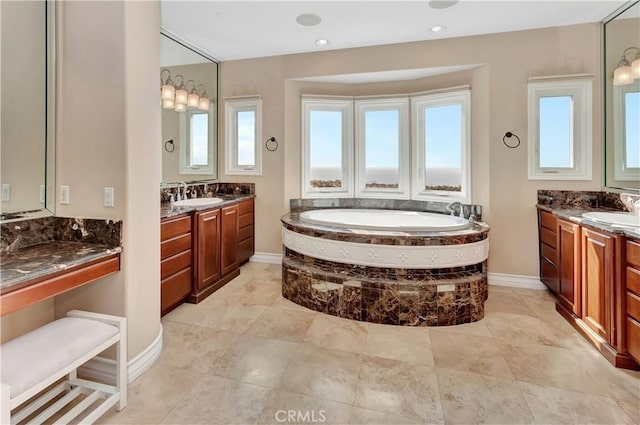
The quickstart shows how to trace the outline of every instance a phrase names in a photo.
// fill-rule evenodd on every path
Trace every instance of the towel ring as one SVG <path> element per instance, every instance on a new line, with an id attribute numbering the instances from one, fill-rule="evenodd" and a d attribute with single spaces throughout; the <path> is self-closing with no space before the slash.
<path id="1" fill-rule="evenodd" d="M 266 140 L 265 145 L 266 149 L 271 152 L 273 152 L 277 150 L 278 146 L 278 142 L 275 137 L 270 137 L 270 138 Z"/>
<path id="2" fill-rule="evenodd" d="M 519 146 L 521 142 L 519 137 L 515 134 L 509 131 L 507 131 L 503 137 L 502 142 L 503 140 L 503 144 L 509 148 L 513 149 L 518 147 Z M 517 139 L 517 143 L 513 145 L 509 145 L 506 140 L 508 138 L 512 138 L 510 137 L 514 137 Z"/>

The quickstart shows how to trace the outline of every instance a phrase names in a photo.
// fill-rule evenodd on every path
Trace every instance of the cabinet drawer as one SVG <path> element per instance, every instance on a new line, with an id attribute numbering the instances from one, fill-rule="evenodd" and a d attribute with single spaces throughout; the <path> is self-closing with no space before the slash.
<path id="1" fill-rule="evenodd" d="M 557 233 L 549 230 L 545 228 L 541 228 L 541 241 L 547 244 L 553 248 L 556 248 L 557 244 Z"/>
<path id="2" fill-rule="evenodd" d="M 630 292 L 627 292 L 626 300 L 627 304 L 627 314 L 636 320 L 640 322 L 640 297 Z"/>
<path id="3" fill-rule="evenodd" d="M 191 216 L 168 220 L 161 223 L 161 241 L 165 241 L 179 235 L 191 232 Z"/>
<path id="4" fill-rule="evenodd" d="M 640 322 L 639 322 L 629 317 L 627 319 L 627 329 L 626 333 L 627 341 L 627 349 L 629 353 L 636 361 L 640 362 Z"/>
<path id="5" fill-rule="evenodd" d="M 253 225 L 249 225 L 239 229 L 238 240 L 242 241 L 248 238 L 253 237 L 254 230 L 254 226 Z"/>
<path id="6" fill-rule="evenodd" d="M 541 225 L 555 232 L 557 224 L 557 220 L 556 216 L 552 214 L 547 212 L 541 211 L 540 214 Z"/>
<path id="7" fill-rule="evenodd" d="M 238 221 L 238 227 L 241 228 L 253 224 L 253 215 L 254 214 L 250 213 L 248 214 L 244 214 L 239 216 Z"/>
<path id="8" fill-rule="evenodd" d="M 626 262 L 639 268 L 640 268 L 640 243 L 635 242 L 627 240 L 626 245 Z"/>
<path id="9" fill-rule="evenodd" d="M 239 213 L 240 215 L 248 213 L 253 212 L 254 208 L 254 202 L 252 198 L 251 200 L 245 201 L 239 203 Z"/>
<path id="10" fill-rule="evenodd" d="M 554 294 L 558 292 L 559 282 L 559 274 L 558 267 L 551 263 L 547 260 L 541 257 L 541 275 L 540 277 L 542 282 L 545 283 Z"/>
<path id="11" fill-rule="evenodd" d="M 238 243 L 238 260 L 241 264 L 247 261 L 254 253 L 254 238 L 248 238 Z"/>
<path id="12" fill-rule="evenodd" d="M 626 267 L 626 282 L 627 290 L 634 292 L 636 294 L 640 295 L 640 270 L 630 267 Z"/>
<path id="13" fill-rule="evenodd" d="M 164 279 L 169 276 L 191 265 L 191 250 L 188 250 L 173 256 L 161 261 L 161 279 Z"/>
<path id="14" fill-rule="evenodd" d="M 165 259 L 176 254 L 191 248 L 191 233 L 187 233 L 187 234 L 176 237 L 165 241 L 161 243 L 161 259 Z"/>
<path id="15" fill-rule="evenodd" d="M 191 269 L 190 267 L 171 276 L 161 282 L 161 311 L 163 315 L 172 307 L 184 299 L 191 292 Z"/>
<path id="16" fill-rule="evenodd" d="M 546 258 L 550 261 L 555 265 L 559 264 L 558 263 L 557 259 L 558 255 L 557 254 L 557 250 L 543 243 L 542 245 L 541 243 L 541 250 L 542 256 Z"/>

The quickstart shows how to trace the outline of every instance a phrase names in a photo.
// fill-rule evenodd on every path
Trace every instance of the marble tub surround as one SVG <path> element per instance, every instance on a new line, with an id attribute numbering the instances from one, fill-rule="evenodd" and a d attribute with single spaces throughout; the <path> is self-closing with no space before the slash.
<path id="1" fill-rule="evenodd" d="M 222 197 L 221 195 L 233 196 L 248 195 L 255 195 L 255 183 L 227 183 L 212 181 L 197 181 L 195 182 L 186 182 L 189 198 L 196 197 L 196 198 L 211 197 Z M 162 204 L 169 203 L 172 195 L 174 200 L 177 199 L 178 183 L 170 183 L 160 187 L 161 201 Z M 180 189 L 183 194 L 184 188 L 182 184 Z M 195 191 L 196 196 L 192 196 Z"/>
<path id="2" fill-rule="evenodd" d="M 474 322 L 484 318 L 484 303 L 488 297 L 486 271 L 486 262 L 466 267 L 425 270 L 421 269 L 396 269 L 355 266 L 315 259 L 286 249 L 283 265 L 282 294 L 284 298 L 309 309 L 343 318 L 367 322 L 395 325 L 414 326 L 445 326 Z"/>
<path id="3" fill-rule="evenodd" d="M 64 241 L 103 245 L 111 247 L 117 247 L 121 245 L 122 235 L 122 221 L 99 219 L 91 219 L 48 216 L 34 219 L 10 222 L 0 224 L 0 254 L 11 252 L 35 245 L 55 241 Z"/>
<path id="4" fill-rule="evenodd" d="M 600 208 L 609 210 L 628 211 L 632 210 L 624 204 L 623 199 L 640 199 L 640 195 L 622 194 L 597 191 L 576 191 L 554 190 L 538 190 L 538 204 L 556 208 L 577 209 L 587 209 Z"/>
<path id="5" fill-rule="evenodd" d="M 215 204 L 195 207 L 191 206 L 183 206 L 179 207 L 167 202 L 161 204 L 161 219 L 177 216 L 183 214 L 187 214 L 196 211 L 225 207 L 251 198 L 255 198 L 255 194 L 229 195 L 219 194 L 215 196 L 223 199 L 223 202 Z"/>
<path id="6" fill-rule="evenodd" d="M 109 245 L 63 240 L 56 240 L 42 243 L 3 253 L 0 262 L 0 288 L 3 293 L 18 288 L 21 284 L 51 275 L 55 273 L 94 262 L 121 252 L 121 247 Z"/>
<path id="7" fill-rule="evenodd" d="M 446 208 L 448 202 L 405 200 L 381 199 L 359 198 L 336 198 L 304 199 L 290 199 L 290 212 L 300 212 L 312 209 L 345 208 L 405 210 L 410 211 L 430 212 L 446 214 L 451 214 Z M 463 204 L 464 217 L 468 219 L 473 212 L 474 220 L 480 221 L 482 217 L 482 207 L 479 205 Z"/>

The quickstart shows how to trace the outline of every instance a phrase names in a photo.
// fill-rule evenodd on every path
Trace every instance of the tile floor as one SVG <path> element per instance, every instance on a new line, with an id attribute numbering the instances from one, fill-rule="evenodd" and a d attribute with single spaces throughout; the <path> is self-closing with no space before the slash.
<path id="1" fill-rule="evenodd" d="M 164 350 L 158 362 L 130 386 L 128 407 L 122 412 L 110 412 L 101 418 L 101 423 L 124 424 L 268 424 L 303 422 L 346 424 L 488 423 L 495 424 L 640 424 L 640 373 L 616 369 L 578 335 L 554 310 L 554 299 L 548 292 L 491 286 L 485 320 L 472 324 L 438 328 L 407 328 L 356 322 L 317 313 L 298 306 L 280 297 L 280 266 L 250 263 L 242 267 L 242 275 L 198 305 L 184 304 L 163 318 Z M 287 418 L 290 409 L 302 416 Z"/>

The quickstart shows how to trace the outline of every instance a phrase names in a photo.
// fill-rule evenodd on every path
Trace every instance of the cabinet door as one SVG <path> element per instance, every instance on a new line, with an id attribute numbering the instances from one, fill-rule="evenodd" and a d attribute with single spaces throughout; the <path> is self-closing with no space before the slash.
<path id="1" fill-rule="evenodd" d="M 558 252 L 559 262 L 558 260 L 560 280 L 559 278 L 558 302 L 568 310 L 580 318 L 581 312 L 581 274 L 580 225 L 562 220 L 558 220 L 558 242 L 559 240 Z"/>
<path id="2" fill-rule="evenodd" d="M 606 341 L 610 343 L 611 335 L 611 297 L 613 289 L 614 257 L 614 238 L 589 229 L 582 228 L 582 313 L 583 321 Z"/>
<path id="3" fill-rule="evenodd" d="M 238 205 L 233 205 L 222 209 L 221 226 L 222 230 L 221 249 L 221 264 L 222 276 L 238 268 Z"/>
<path id="4" fill-rule="evenodd" d="M 220 209 L 197 214 L 197 230 L 196 281 L 197 290 L 200 290 L 216 282 L 221 277 L 220 266 L 220 246 L 219 242 L 220 230 Z"/>

